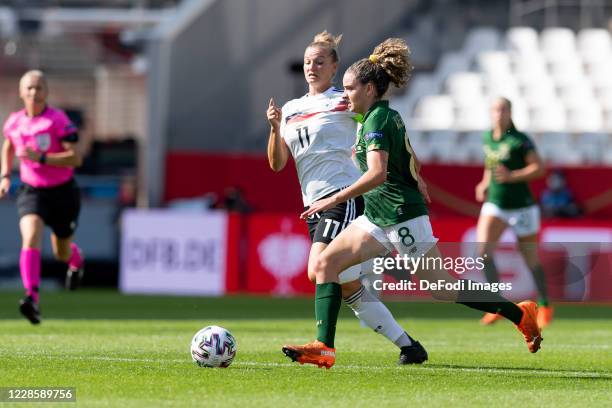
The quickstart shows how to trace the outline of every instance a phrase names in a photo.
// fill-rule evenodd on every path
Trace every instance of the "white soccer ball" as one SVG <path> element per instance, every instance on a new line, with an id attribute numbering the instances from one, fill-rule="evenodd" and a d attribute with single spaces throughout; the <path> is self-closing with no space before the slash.
<path id="1" fill-rule="evenodd" d="M 229 366 L 234 359 L 237 349 L 237 342 L 229 331 L 219 326 L 209 326 L 202 329 L 195 334 L 191 343 L 191 355 L 194 362 L 201 367 L 219 367 L 224 368 Z"/>

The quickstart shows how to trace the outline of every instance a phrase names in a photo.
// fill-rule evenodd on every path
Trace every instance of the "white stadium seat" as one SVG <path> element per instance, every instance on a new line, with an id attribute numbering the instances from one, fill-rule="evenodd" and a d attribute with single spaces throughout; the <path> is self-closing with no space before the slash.
<path id="1" fill-rule="evenodd" d="M 545 28 L 542 32 L 540 38 L 540 48 L 542 52 L 549 61 L 559 61 L 573 59 L 576 54 L 576 41 L 574 33 L 570 28 L 553 27 L 555 28 Z"/>
<path id="2" fill-rule="evenodd" d="M 529 86 L 524 88 L 524 92 L 523 97 L 529 108 L 536 109 L 554 104 L 557 98 L 555 88 L 550 82 L 544 81 L 538 83 L 534 83 Z"/>
<path id="3" fill-rule="evenodd" d="M 602 161 L 603 153 L 608 147 L 609 141 L 608 134 L 604 133 L 584 133 L 579 135 L 574 145 L 575 148 L 580 151 L 584 162 L 591 163 L 598 163 Z"/>
<path id="4" fill-rule="evenodd" d="M 431 147 L 431 156 L 434 160 L 443 161 L 451 161 L 453 158 L 453 153 L 457 145 L 457 134 L 455 131 L 439 130 L 427 133 L 428 142 Z"/>
<path id="5" fill-rule="evenodd" d="M 482 99 L 469 104 L 458 104 L 454 127 L 456 129 L 462 131 L 483 130 L 491 127 L 489 108 L 487 101 L 488 100 Z"/>
<path id="6" fill-rule="evenodd" d="M 560 61 L 555 61 L 550 64 L 550 75 L 557 86 L 563 86 L 569 84 L 580 82 L 587 82 L 582 64 L 579 60 L 573 59 L 572 60 Z"/>
<path id="7" fill-rule="evenodd" d="M 583 106 L 591 106 L 598 103 L 592 88 L 589 83 L 585 81 L 586 82 L 567 85 L 559 88 L 559 94 L 563 102 L 566 107 Z"/>
<path id="8" fill-rule="evenodd" d="M 573 149 L 573 142 L 570 134 L 566 133 L 543 133 L 538 139 L 537 149 L 541 157 L 546 161 L 555 164 L 579 164 L 582 158 L 581 154 L 577 150 Z"/>
<path id="9" fill-rule="evenodd" d="M 508 30 L 505 37 L 506 47 L 509 51 L 513 51 L 520 54 L 527 55 L 538 54 L 539 50 L 538 35 L 535 29 L 528 27 L 513 27 Z"/>
<path id="10" fill-rule="evenodd" d="M 443 54 L 434 74 L 435 77 L 438 82 L 441 83 L 446 80 L 449 75 L 456 72 L 464 71 L 468 71 L 470 67 L 470 61 L 465 55 L 460 52 L 451 52 Z"/>
<path id="11" fill-rule="evenodd" d="M 392 99 L 391 106 L 402 114 L 411 128 L 409 136 L 417 156 L 424 161 L 435 160 L 460 163 L 482 162 L 483 156 L 481 143 L 482 131 L 490 127 L 490 107 L 493 99 L 500 96 L 508 98 L 513 103 L 513 119 L 518 129 L 525 131 L 534 137 L 543 157 L 551 163 L 567 164 L 612 162 L 612 138 L 604 132 L 612 132 L 612 37 L 606 29 L 583 29 L 576 35 L 570 28 L 545 28 L 540 34 L 531 27 L 512 27 L 502 36 L 493 28 L 479 28 L 470 30 L 461 51 L 444 53 L 434 73 L 416 75 L 406 93 Z M 569 132 L 582 135 L 574 140 Z"/>
<path id="12" fill-rule="evenodd" d="M 566 129 L 566 116 L 563 107 L 553 101 L 547 104 L 533 108 L 533 114 L 530 119 L 531 119 L 529 129 L 538 132 L 559 132 Z"/>
<path id="13" fill-rule="evenodd" d="M 446 88 L 448 92 L 454 99 L 460 103 L 466 102 L 470 103 L 475 99 L 480 99 L 484 98 L 484 82 L 481 74 L 472 72 L 459 72 L 450 75 L 446 81 Z"/>
<path id="14" fill-rule="evenodd" d="M 572 106 L 568 111 L 567 120 L 567 129 L 574 132 L 596 132 L 603 129 L 603 117 L 601 109 L 599 105 L 595 103 L 591 104 L 585 104 Z"/>
<path id="15" fill-rule="evenodd" d="M 577 36 L 577 47 L 579 52 L 583 58 L 584 61 L 588 63 L 599 61 L 606 58 L 612 54 L 612 42 L 610 34 L 607 29 L 599 28 L 590 28 L 588 29 L 584 29 L 579 32 Z"/>
<path id="16" fill-rule="evenodd" d="M 453 126 L 455 118 L 454 111 L 454 105 L 452 97 L 445 95 L 430 95 L 422 98 L 417 104 L 415 112 L 415 120 L 414 127 L 422 129 L 449 129 Z"/>
<path id="17" fill-rule="evenodd" d="M 500 34 L 495 28 L 482 27 L 480 28 L 475 28 L 470 30 L 466 37 L 462 52 L 470 59 L 475 57 L 479 52 L 496 50 L 500 43 Z"/>
<path id="18" fill-rule="evenodd" d="M 507 52 L 499 51 L 486 51 L 479 53 L 476 57 L 479 69 L 489 77 L 494 77 L 501 76 L 503 77 L 512 75 L 511 60 Z"/>

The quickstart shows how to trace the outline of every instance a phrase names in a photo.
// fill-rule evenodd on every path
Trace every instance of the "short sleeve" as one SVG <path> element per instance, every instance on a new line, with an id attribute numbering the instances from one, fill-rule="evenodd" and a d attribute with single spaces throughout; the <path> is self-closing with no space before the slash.
<path id="1" fill-rule="evenodd" d="M 521 144 L 520 145 L 520 150 L 524 158 L 527 154 L 533 151 L 536 151 L 536 148 L 533 142 L 529 137 L 525 136 L 524 137 Z"/>
<path id="2" fill-rule="evenodd" d="M 62 111 L 58 111 L 58 115 L 56 117 L 54 121 L 54 126 L 57 137 L 63 140 L 75 142 L 74 138 L 78 131 L 77 127 L 72 123 L 66 114 Z"/>
<path id="3" fill-rule="evenodd" d="M 380 150 L 389 151 L 390 143 L 390 136 L 389 131 L 386 125 L 386 120 L 382 120 L 375 116 L 374 116 L 367 119 L 363 125 L 363 129 L 362 131 L 363 137 L 366 147 L 366 151 Z"/>
<path id="4" fill-rule="evenodd" d="M 287 104 L 285 104 L 281 109 L 281 113 L 280 130 L 280 134 L 281 138 L 285 138 L 284 136 L 287 118 L 286 115 L 286 108 Z"/>

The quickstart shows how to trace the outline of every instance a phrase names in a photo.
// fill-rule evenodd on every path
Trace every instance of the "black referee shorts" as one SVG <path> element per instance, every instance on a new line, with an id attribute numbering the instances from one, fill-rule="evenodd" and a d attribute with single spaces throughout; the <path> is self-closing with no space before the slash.
<path id="1" fill-rule="evenodd" d="M 55 235 L 61 239 L 68 238 L 73 235 L 76 229 L 81 205 L 80 192 L 76 183 L 73 179 L 65 183 L 57 186 L 46 188 L 38 188 L 24 183 L 19 187 L 17 198 L 17 206 L 20 218 L 26 215 L 33 214 L 40 216 L 46 225 L 50 227 Z"/>
<path id="2" fill-rule="evenodd" d="M 313 214 L 308 218 L 307 223 L 310 236 L 312 243 L 319 242 L 328 244 L 344 229 L 348 226 L 351 221 L 364 213 L 364 200 L 360 195 L 358 197 L 351 199 L 323 212 Z M 336 191 L 327 195 L 323 198 L 329 197 L 338 192 Z M 310 207 L 305 207 L 305 211 Z"/>

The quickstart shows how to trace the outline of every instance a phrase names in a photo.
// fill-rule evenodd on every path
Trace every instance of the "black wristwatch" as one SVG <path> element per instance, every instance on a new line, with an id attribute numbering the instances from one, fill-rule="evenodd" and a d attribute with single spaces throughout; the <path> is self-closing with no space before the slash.
<path id="1" fill-rule="evenodd" d="M 39 161 L 40 164 L 45 164 L 47 159 L 47 154 L 45 153 L 41 153 L 41 154 L 38 161 Z"/>

